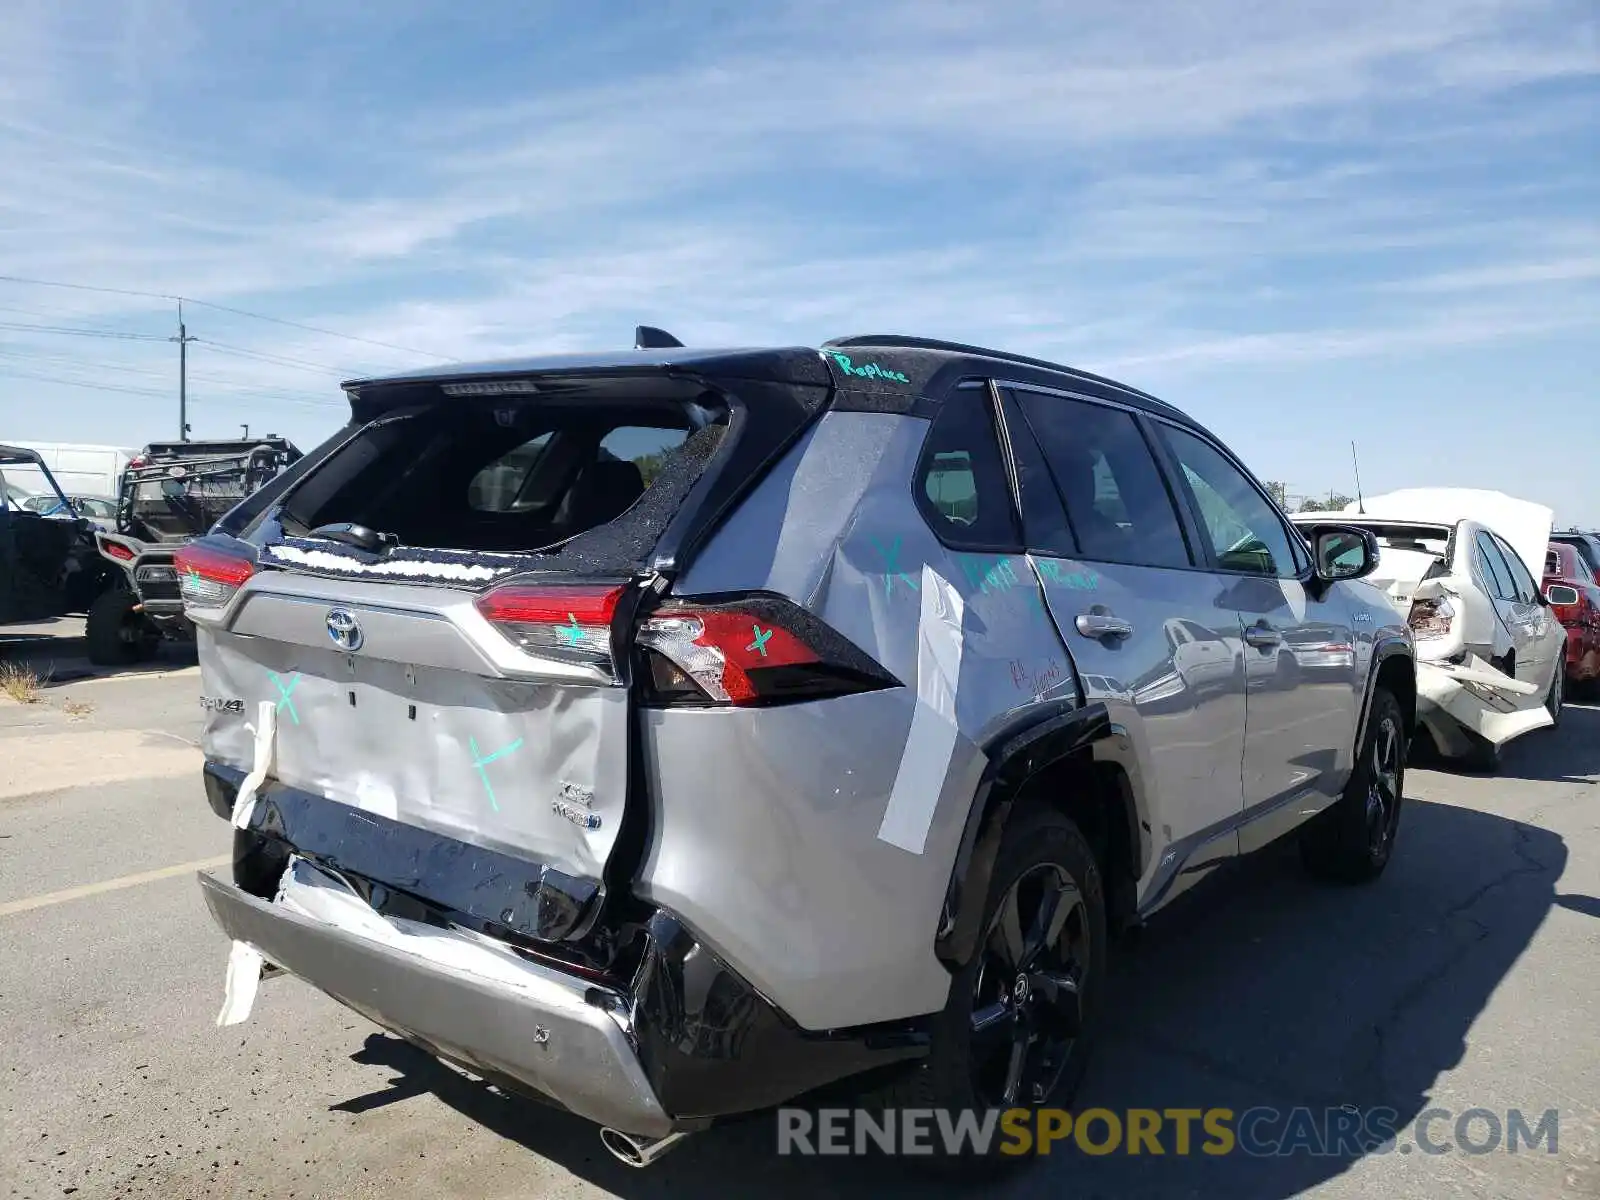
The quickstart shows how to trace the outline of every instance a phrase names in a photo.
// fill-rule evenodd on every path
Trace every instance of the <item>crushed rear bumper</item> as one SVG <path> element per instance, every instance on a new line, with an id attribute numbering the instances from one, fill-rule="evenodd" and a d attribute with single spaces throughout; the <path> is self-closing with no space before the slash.
<path id="1" fill-rule="evenodd" d="M 1471 750 L 1473 735 L 1497 747 L 1527 733 L 1554 724 L 1543 704 L 1535 699 L 1538 688 L 1507 675 L 1477 656 L 1469 656 L 1464 663 L 1419 660 L 1417 664 L 1418 722 L 1429 729 L 1441 751 L 1449 756 L 1460 756 Z"/>
<path id="2" fill-rule="evenodd" d="M 676 1128 L 660 1104 L 625 1031 L 606 1003 L 621 1003 L 614 993 L 530 962 L 525 964 L 528 983 L 523 989 L 450 968 L 264 901 L 204 872 L 200 884 L 211 915 L 230 938 L 254 946 L 269 961 L 308 982 L 375 1023 L 490 1078 L 505 1077 L 533 1089 L 582 1117 L 632 1133 L 659 1138 Z"/>
<path id="3" fill-rule="evenodd" d="M 827 1031 L 803 1031 L 672 913 L 630 902 L 630 918 L 607 923 L 602 894 L 578 898 L 574 881 L 529 860 L 514 859 L 273 782 L 259 792 L 248 835 L 265 848 L 273 879 L 291 854 L 356 884 L 369 906 L 364 918 L 420 917 L 424 908 L 445 926 L 469 930 L 509 954 L 517 947 L 549 950 L 517 953 L 514 987 L 268 901 L 273 889 L 234 873 L 243 888 L 204 873 L 200 878 L 207 905 L 223 932 L 383 1027 L 490 1080 L 517 1084 L 595 1122 L 648 1137 L 702 1127 L 715 1118 L 763 1110 L 840 1079 L 926 1057 L 928 1038 L 925 1019 Z M 211 762 L 204 771 L 209 803 L 219 815 L 229 814 L 242 772 Z M 591 969 L 566 969 L 558 953 L 591 959 Z M 613 945 L 607 969 L 596 950 Z"/>

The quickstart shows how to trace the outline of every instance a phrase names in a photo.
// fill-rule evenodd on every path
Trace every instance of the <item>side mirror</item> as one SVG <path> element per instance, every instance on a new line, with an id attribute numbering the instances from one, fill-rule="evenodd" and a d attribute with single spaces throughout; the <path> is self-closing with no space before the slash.
<path id="1" fill-rule="evenodd" d="M 1377 566 L 1378 552 L 1375 537 L 1367 531 L 1346 526 L 1318 526 L 1313 529 L 1312 543 L 1316 575 L 1327 583 L 1361 578 L 1371 573 Z"/>
<path id="2" fill-rule="evenodd" d="M 1577 589 L 1566 585 L 1552 585 L 1545 591 L 1544 598 L 1549 606 L 1555 607 L 1576 606 L 1580 600 L 1580 594 Z"/>

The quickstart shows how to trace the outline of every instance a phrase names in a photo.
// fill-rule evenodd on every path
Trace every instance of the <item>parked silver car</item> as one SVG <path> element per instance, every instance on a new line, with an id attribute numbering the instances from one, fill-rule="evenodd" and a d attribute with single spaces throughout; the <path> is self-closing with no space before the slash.
<path id="1" fill-rule="evenodd" d="M 177 554 L 183 597 L 199 635 L 209 799 L 237 828 L 235 878 L 201 877 L 207 904 L 234 944 L 224 1024 L 247 1016 L 264 961 L 290 971 L 403 1037 L 486 1078 L 537 1092 L 603 1126 L 612 1152 L 637 1164 L 718 1117 L 772 1107 L 822 1084 L 890 1067 L 889 1101 L 960 1108 L 1066 1103 L 1082 1076 L 1104 988 L 1108 935 L 1145 919 L 1218 865 L 1293 832 L 1317 874 L 1354 881 L 1382 872 L 1394 846 L 1416 700 L 1411 638 L 1403 619 L 1360 578 L 1375 559 L 1371 536 L 1332 524 L 1300 535 L 1228 449 L 1177 409 L 1111 380 L 990 350 L 892 336 L 844 339 L 817 349 L 694 351 L 644 330 L 635 351 L 450 367 L 347 384 L 351 423 Z M 1317 673 L 1279 670 L 1306 631 L 1352 650 Z"/>

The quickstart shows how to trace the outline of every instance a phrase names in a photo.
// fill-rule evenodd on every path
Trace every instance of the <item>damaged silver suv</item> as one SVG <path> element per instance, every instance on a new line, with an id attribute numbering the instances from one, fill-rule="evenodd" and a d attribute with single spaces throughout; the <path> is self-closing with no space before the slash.
<path id="1" fill-rule="evenodd" d="M 233 944 L 222 1024 L 245 1018 L 266 965 L 294 973 L 399 1036 L 498 1085 L 543 1097 L 600 1125 L 611 1151 L 640 1166 L 688 1132 L 868 1074 L 894 1104 L 978 1109 L 1066 1103 L 1081 1077 L 1103 995 L 1108 936 L 1141 921 L 1223 862 L 1293 832 L 1317 875 L 1355 882 L 1382 872 L 1395 841 L 1416 698 L 1411 638 L 1394 608 L 1360 578 L 1375 566 L 1371 535 L 1335 524 L 1297 532 L 1239 461 L 1194 421 L 1143 392 L 1060 366 L 973 347 L 889 335 L 840 339 L 817 349 L 698 351 L 644 328 L 634 351 L 451 367 L 348 384 L 350 424 L 180 552 L 181 591 L 201 645 L 208 801 L 236 830 L 233 880 L 202 875 L 206 903 Z"/>

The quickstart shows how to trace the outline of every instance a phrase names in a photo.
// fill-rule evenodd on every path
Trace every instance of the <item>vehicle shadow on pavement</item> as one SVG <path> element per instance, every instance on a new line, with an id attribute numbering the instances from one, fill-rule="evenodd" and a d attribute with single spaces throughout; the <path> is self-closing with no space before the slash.
<path id="1" fill-rule="evenodd" d="M 1563 709 L 1560 729 L 1540 731 L 1512 742 L 1505 748 L 1499 777 L 1534 781 L 1595 783 L 1600 780 L 1600 706 L 1567 704 Z"/>
<path id="2" fill-rule="evenodd" d="M 1076 1109 L 1231 1109 L 1236 1115 L 1254 1107 L 1332 1109 L 1393 1109 L 1399 1145 L 1415 1150 L 1406 1126 L 1427 1107 L 1438 1076 L 1461 1062 L 1473 1022 L 1549 913 L 1568 853 L 1562 838 L 1548 831 L 1473 809 L 1408 800 L 1395 857 L 1382 880 L 1368 887 L 1330 887 L 1306 879 L 1291 846 L 1278 847 L 1191 891 L 1155 920 L 1139 942 L 1116 952 L 1106 1024 Z M 591 1124 L 527 1101 L 513 1100 L 447 1069 L 397 1039 L 374 1034 L 356 1059 L 394 1068 L 399 1096 L 427 1090 L 466 1116 L 610 1192 L 631 1199 L 759 1193 L 766 1200 L 828 1196 L 1159 1196 L 1208 1194 L 1286 1198 L 1340 1174 L 1363 1155 L 1354 1149 L 1282 1156 L 1206 1155 L 1198 1124 L 1190 1155 L 1179 1156 L 1170 1128 L 1162 1134 L 1166 1154 L 1086 1156 L 1067 1142 L 988 1183 L 910 1159 L 777 1157 L 776 1118 L 762 1115 L 694 1136 L 644 1171 L 626 1168 L 604 1151 Z M 1453 1121 L 1431 1126 L 1435 1141 L 1448 1136 Z"/>

